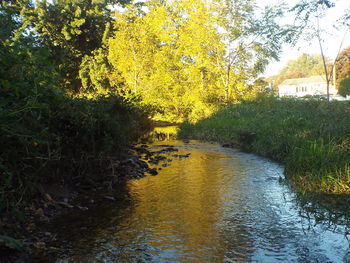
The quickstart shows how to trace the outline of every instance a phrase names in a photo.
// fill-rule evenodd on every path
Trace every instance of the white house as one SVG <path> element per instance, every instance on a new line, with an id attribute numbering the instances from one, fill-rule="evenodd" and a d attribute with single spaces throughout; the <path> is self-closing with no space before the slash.
<path id="1" fill-rule="evenodd" d="M 327 84 L 325 76 L 318 75 L 320 76 L 313 76 L 305 78 L 287 79 L 282 82 L 278 87 L 279 93 L 279 97 L 289 96 L 290 97 L 302 97 L 308 95 L 314 96 L 315 95 L 327 95 Z M 330 82 L 329 92 L 330 96 L 334 96 L 337 92 L 333 85 L 332 86 Z"/>

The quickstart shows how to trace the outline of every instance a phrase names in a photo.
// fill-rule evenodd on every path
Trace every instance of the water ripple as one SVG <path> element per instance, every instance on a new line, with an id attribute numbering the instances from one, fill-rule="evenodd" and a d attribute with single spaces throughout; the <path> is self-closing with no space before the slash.
<path id="1" fill-rule="evenodd" d="M 58 255 L 54 262 L 58 263 L 79 262 L 342 262 L 350 244 L 343 234 L 344 228 L 338 226 L 336 231 L 315 223 L 312 219 L 303 217 L 294 193 L 286 186 L 279 182 L 279 178 L 283 176 L 283 166 L 251 154 L 241 153 L 236 150 L 224 148 L 213 144 L 194 142 L 187 144 L 176 141 L 172 142 L 179 150 L 179 154 L 191 153 L 190 158 L 172 161 L 170 166 L 159 171 L 159 175 L 131 181 L 126 185 L 127 198 L 107 207 L 97 207 L 88 212 L 89 220 L 82 217 L 75 220 L 81 225 L 66 223 L 65 233 L 71 233 L 64 238 L 71 244 L 72 250 L 65 255 Z M 87 220 L 89 229 L 86 233 L 77 232 L 80 226 L 86 226 Z"/>

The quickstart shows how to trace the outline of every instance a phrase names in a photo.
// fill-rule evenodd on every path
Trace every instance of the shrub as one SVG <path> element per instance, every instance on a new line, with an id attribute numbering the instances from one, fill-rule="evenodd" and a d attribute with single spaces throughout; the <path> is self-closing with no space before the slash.
<path id="1" fill-rule="evenodd" d="M 7 209 L 19 203 L 19 200 L 27 200 L 36 192 L 39 184 L 44 183 L 58 183 L 71 180 L 71 175 L 88 174 L 100 174 L 92 172 L 103 167 L 110 156 L 117 156 L 130 143 L 141 135 L 149 126 L 147 111 L 141 108 L 131 101 L 116 95 L 101 96 L 94 99 L 74 98 L 69 97 L 58 90 L 52 89 L 23 90 L 17 93 L 12 90 L 5 91 L 1 89 L 0 104 L 0 143 L 2 151 L 0 153 L 0 198 L 1 204 L 0 209 Z M 81 180 L 89 180 L 88 176 L 79 178 Z"/>
<path id="2" fill-rule="evenodd" d="M 348 75 L 347 77 L 342 80 L 341 79 L 340 86 L 338 92 L 341 96 L 346 97 L 348 95 L 350 95 L 350 76 Z"/>

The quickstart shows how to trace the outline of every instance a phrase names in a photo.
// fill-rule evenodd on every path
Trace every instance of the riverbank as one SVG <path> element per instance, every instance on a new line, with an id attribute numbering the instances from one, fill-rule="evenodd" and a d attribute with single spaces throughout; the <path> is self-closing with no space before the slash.
<path id="1" fill-rule="evenodd" d="M 347 262 L 343 259 L 348 250 L 349 243 L 346 237 L 349 227 L 349 221 L 343 223 L 339 213 L 329 214 L 331 220 L 326 219 L 328 212 L 311 206 L 309 199 L 306 205 L 310 208 L 306 212 L 294 190 L 280 180 L 283 175 L 283 166 L 253 154 L 243 153 L 235 149 L 224 148 L 219 145 L 191 140 L 187 142 L 179 141 L 156 141 L 144 149 L 150 152 L 164 152 L 163 156 L 156 167 L 160 175 L 131 180 L 114 187 L 114 194 L 108 194 L 108 200 L 98 192 L 91 197 L 96 203 L 87 204 L 88 210 L 84 211 L 69 210 L 45 226 L 46 231 L 52 234 L 55 240 L 46 244 L 49 249 L 42 249 L 36 257 L 28 259 L 27 263 L 92 262 L 185 262 L 222 262 L 226 260 L 234 262 L 298 262 L 302 261 L 325 262 Z M 154 161 L 152 156 L 148 161 Z"/>
<path id="2" fill-rule="evenodd" d="M 342 194 L 350 194 L 350 102 L 329 102 L 318 100 L 308 100 L 265 98 L 257 100 L 229 106 L 210 117 L 202 120 L 195 124 L 185 123 L 181 125 L 179 134 L 180 138 L 188 138 L 219 142 L 228 147 L 234 147 L 261 155 L 283 163 L 285 167 L 286 177 L 290 179 L 292 184 L 298 191 L 305 192 Z"/>
<path id="3" fill-rule="evenodd" d="M 13 237 L 7 236 L 5 240 L 7 247 L 0 248 L 0 262 L 30 262 L 36 255 L 40 255 L 54 253 L 67 249 L 65 243 L 61 243 L 57 240 L 55 231 L 51 232 L 45 226 L 50 225 L 58 217 L 65 214 L 78 214 L 88 210 L 92 207 L 110 202 L 116 202 L 119 193 L 118 189 L 130 180 L 138 179 L 148 176 L 154 176 L 158 174 L 158 169 L 150 167 L 169 159 L 163 156 L 169 152 L 177 151 L 177 149 L 166 145 L 161 149 L 157 151 L 148 151 L 148 145 L 131 145 L 128 150 L 123 153 L 119 160 L 114 160 L 110 166 L 106 167 L 100 177 L 108 180 L 96 181 L 90 185 L 78 183 L 72 184 L 46 185 L 42 187 L 42 193 L 35 196 L 26 206 L 23 211 L 23 216 L 25 220 L 7 216 L 1 217 L 1 223 L 5 226 L 7 231 L 12 231 Z"/>
<path id="4" fill-rule="evenodd" d="M 108 189 L 117 181 L 122 180 L 126 177 L 134 178 L 149 170 L 141 162 L 136 174 L 130 172 L 128 168 L 133 162 L 129 163 L 133 157 L 128 150 L 130 145 L 151 129 L 151 123 L 148 118 L 148 112 L 136 103 L 116 95 L 100 96 L 93 99 L 71 97 L 58 90 L 52 88 L 38 91 L 22 91 L 15 94 L 8 92 L 2 92 L 0 119 L 0 145 L 3 150 L 0 155 L 0 255 L 6 256 L 16 251 L 28 251 L 29 247 L 42 246 L 40 234 L 35 227 L 37 222 L 49 220 L 62 210 L 82 205 L 74 205 L 74 200 L 84 194 L 99 188 Z"/>

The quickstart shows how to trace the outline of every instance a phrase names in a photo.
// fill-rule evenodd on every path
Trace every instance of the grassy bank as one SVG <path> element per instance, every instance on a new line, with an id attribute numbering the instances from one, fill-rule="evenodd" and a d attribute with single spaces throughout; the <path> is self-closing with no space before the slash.
<path id="1" fill-rule="evenodd" d="M 209 118 L 202 120 L 195 124 L 185 123 L 180 128 L 180 137 L 227 143 L 281 162 L 285 165 L 285 173 L 295 187 L 304 192 L 343 193 L 350 194 L 350 102 L 329 102 L 317 100 L 306 100 L 266 98 L 230 106 L 218 112 Z"/>

